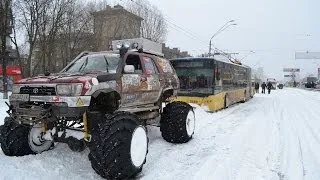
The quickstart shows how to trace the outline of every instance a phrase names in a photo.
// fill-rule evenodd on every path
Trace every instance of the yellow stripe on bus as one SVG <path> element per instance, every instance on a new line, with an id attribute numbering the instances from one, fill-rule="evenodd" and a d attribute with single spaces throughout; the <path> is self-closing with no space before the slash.
<path id="1" fill-rule="evenodd" d="M 210 95 L 206 97 L 185 96 L 178 96 L 171 98 L 171 101 L 181 101 L 183 102 L 196 104 L 200 106 L 206 106 L 208 110 L 213 112 L 224 108 L 225 98 L 226 94 L 231 104 L 230 105 L 244 100 L 245 97 L 245 99 L 249 99 L 251 93 L 249 92 L 249 88 L 243 88 L 243 89 L 221 92 L 221 93 L 214 95 Z M 246 95 L 243 94 L 246 92 Z"/>

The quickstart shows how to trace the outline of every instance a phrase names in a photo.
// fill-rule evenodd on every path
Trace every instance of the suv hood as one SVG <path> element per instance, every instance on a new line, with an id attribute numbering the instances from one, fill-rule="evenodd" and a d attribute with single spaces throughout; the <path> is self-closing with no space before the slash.
<path id="1" fill-rule="evenodd" d="M 66 83 L 76 83 L 90 81 L 93 77 L 97 77 L 97 74 L 89 74 L 79 73 L 75 74 L 59 73 L 58 74 L 54 74 L 47 76 L 39 76 L 27 78 L 21 80 L 16 83 L 19 84 L 43 84 L 41 83 L 47 84 Z"/>

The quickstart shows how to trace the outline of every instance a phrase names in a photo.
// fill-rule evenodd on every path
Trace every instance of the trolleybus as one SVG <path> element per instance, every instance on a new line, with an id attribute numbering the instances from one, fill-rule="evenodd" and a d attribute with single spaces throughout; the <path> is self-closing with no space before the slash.
<path id="1" fill-rule="evenodd" d="M 211 58 L 186 58 L 172 59 L 171 62 L 180 80 L 180 89 L 177 96 L 172 101 L 180 101 L 197 104 L 201 106 L 206 106 L 208 111 L 216 111 L 228 107 L 233 104 L 239 102 L 244 102 L 253 96 L 253 89 L 251 81 L 251 68 L 238 62 L 224 61 Z"/>

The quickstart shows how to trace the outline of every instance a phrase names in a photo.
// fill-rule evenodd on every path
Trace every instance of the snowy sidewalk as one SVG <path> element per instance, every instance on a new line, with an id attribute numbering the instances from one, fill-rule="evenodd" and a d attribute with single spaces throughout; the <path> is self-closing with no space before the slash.
<path id="1" fill-rule="evenodd" d="M 285 89 L 272 91 L 270 95 L 266 94 L 258 94 L 251 100 L 243 104 L 238 104 L 217 113 L 208 113 L 200 108 L 196 109 L 197 124 L 194 138 L 189 143 L 177 145 L 168 143 L 162 139 L 158 128 L 150 127 L 149 135 L 150 141 L 147 161 L 138 179 L 172 179 L 176 180 L 197 179 L 238 180 L 256 179 L 275 180 L 320 180 L 320 93 L 298 89 L 285 88 Z M 0 179 L 43 179 L 45 174 L 45 179 L 101 179 L 91 168 L 90 163 L 87 157 L 88 150 L 81 153 L 75 153 L 68 149 L 67 145 L 59 144 L 55 149 L 38 155 L 21 157 L 7 157 L 0 153 Z M 0 116 L 5 116 L 6 106 L 1 104 Z"/>

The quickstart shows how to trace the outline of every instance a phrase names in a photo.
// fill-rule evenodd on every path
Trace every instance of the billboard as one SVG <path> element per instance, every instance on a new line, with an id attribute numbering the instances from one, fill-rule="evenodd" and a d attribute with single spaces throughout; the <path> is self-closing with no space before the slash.
<path id="1" fill-rule="evenodd" d="M 308 52 L 295 52 L 295 59 L 320 59 L 320 52 L 310 52 L 306 51 Z"/>
<path id="2" fill-rule="evenodd" d="M 284 75 L 284 77 L 295 77 L 295 75 L 291 74 L 293 75 Z"/>
<path id="3" fill-rule="evenodd" d="M 298 68 L 285 68 L 284 67 L 283 72 L 300 72 L 300 69 Z"/>

